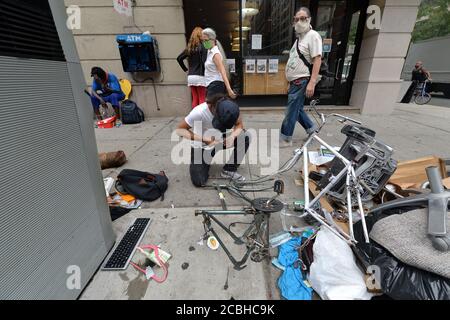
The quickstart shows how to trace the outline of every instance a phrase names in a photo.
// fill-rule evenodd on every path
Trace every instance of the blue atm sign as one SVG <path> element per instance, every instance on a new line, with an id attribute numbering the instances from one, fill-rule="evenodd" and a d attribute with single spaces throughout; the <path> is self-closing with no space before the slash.
<path id="1" fill-rule="evenodd" d="M 117 36 L 117 42 L 120 43 L 136 44 L 137 43 L 149 43 L 153 42 L 153 38 L 149 35 L 145 34 L 123 34 Z"/>

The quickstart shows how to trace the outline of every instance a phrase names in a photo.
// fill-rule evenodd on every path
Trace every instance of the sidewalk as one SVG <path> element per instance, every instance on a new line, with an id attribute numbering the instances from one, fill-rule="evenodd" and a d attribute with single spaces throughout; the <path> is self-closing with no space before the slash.
<path id="1" fill-rule="evenodd" d="M 164 170 L 170 179 L 169 187 L 164 200 L 144 204 L 142 210 L 136 210 L 114 222 L 113 226 L 119 240 L 135 217 L 151 217 L 152 222 L 142 243 L 159 245 L 173 255 L 169 268 L 169 277 L 165 283 L 149 282 L 130 266 L 125 272 L 98 272 L 83 294 L 80 299 L 185 299 L 189 300 L 204 299 L 280 299 L 276 283 L 279 273 L 274 267 L 266 263 L 255 263 L 249 260 L 247 267 L 241 271 L 234 270 L 223 250 L 212 251 L 205 245 L 201 246 L 197 242 L 203 234 L 202 218 L 193 216 L 196 209 L 221 208 L 216 191 L 195 189 L 190 182 L 188 165 L 174 165 L 171 160 L 172 147 L 177 143 L 171 141 L 171 136 L 181 118 L 157 118 L 138 125 L 105 130 L 97 129 L 96 133 L 99 152 L 124 150 L 129 162 L 118 170 L 105 170 L 103 175 L 115 177 L 124 168 L 153 172 Z M 393 147 L 395 151 L 394 159 L 405 160 L 432 155 L 450 159 L 450 149 L 447 144 L 450 139 L 450 108 L 398 104 L 393 114 L 389 116 L 362 116 L 354 113 L 349 116 L 362 121 L 364 125 L 376 131 L 378 139 Z M 279 129 L 283 118 L 282 112 L 260 113 L 244 113 L 245 128 L 266 129 Z M 285 193 L 280 200 L 287 202 L 303 198 L 303 189 L 295 184 L 301 164 L 299 163 L 294 169 L 280 176 L 286 184 Z M 342 126 L 338 121 L 332 121 L 322 130 L 321 137 L 332 145 L 341 145 L 346 137 L 339 132 Z M 300 146 L 305 136 L 303 130 L 297 126 L 294 138 L 294 147 L 280 150 L 280 165 L 289 159 L 294 149 Z M 247 177 L 259 175 L 259 165 L 242 165 L 239 172 Z M 271 234 L 282 230 L 278 213 L 271 216 Z M 244 203 L 225 193 L 227 203 L 234 208 L 240 209 Z M 211 177 L 219 177 L 221 166 L 212 166 Z M 246 247 L 237 247 L 233 252 L 240 258 Z M 223 287 L 227 277 L 227 267 L 229 267 L 229 289 L 225 291 Z M 187 262 L 190 266 L 184 271 L 181 266 Z M 226 241 L 230 248 L 234 248 L 232 241 Z M 230 223 L 239 219 L 222 219 Z M 259 193 L 256 197 L 266 196 Z M 241 233 L 238 227 L 236 233 Z"/>

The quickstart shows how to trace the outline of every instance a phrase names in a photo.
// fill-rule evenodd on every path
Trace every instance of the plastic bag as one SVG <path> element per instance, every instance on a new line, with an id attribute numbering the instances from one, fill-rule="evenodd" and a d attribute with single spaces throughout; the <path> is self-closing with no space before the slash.
<path id="1" fill-rule="evenodd" d="M 314 255 L 314 261 L 311 266 L 309 280 L 313 288 L 320 296 L 324 300 L 369 300 L 374 296 L 367 291 L 364 275 L 357 265 L 352 251 L 348 244 L 324 227 L 318 232 L 313 249 Z"/>
<path id="2" fill-rule="evenodd" d="M 407 265 L 398 260 L 383 247 L 372 240 L 367 245 L 363 240 L 362 224 L 359 222 L 354 225 L 354 231 L 355 237 L 358 242 L 357 247 L 362 260 L 367 266 L 372 265 L 377 266 L 380 270 L 380 286 L 382 291 L 392 299 L 407 300 L 450 300 L 450 279 L 445 278 L 430 272 Z M 376 222 L 393 214 L 400 214 L 419 208 L 417 207 L 409 207 L 411 208 L 393 209 L 384 211 L 369 215 L 366 219 L 367 226 L 369 234 Z"/>

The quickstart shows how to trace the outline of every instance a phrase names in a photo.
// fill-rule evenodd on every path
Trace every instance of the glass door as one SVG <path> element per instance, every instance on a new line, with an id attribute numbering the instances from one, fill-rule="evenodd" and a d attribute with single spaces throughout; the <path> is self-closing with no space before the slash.
<path id="1" fill-rule="evenodd" d="M 345 41 L 345 45 L 343 53 L 339 58 L 339 64 L 335 78 L 335 84 L 333 94 L 333 98 L 338 105 L 348 105 L 350 99 L 353 82 L 356 72 L 356 66 L 359 58 L 359 54 L 362 40 L 362 36 L 367 15 L 366 14 L 367 4 L 364 4 L 365 1 L 352 1 L 349 5 L 348 9 L 346 27 L 346 33 L 347 37 Z"/>
<path id="2" fill-rule="evenodd" d="M 365 16 L 362 12 L 362 3 L 366 1 L 336 1 L 320 0 L 311 2 L 311 6 L 313 18 L 313 27 L 322 37 L 324 46 L 322 63 L 327 66 L 327 72 L 317 87 L 317 94 L 319 97 L 322 105 L 347 105 L 349 100 L 359 53 L 359 49 L 361 42 Z"/>

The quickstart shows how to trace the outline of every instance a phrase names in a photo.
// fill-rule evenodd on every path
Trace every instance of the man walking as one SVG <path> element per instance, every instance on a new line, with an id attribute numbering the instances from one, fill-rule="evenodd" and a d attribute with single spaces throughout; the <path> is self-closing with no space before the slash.
<path id="1" fill-rule="evenodd" d="M 282 125 L 280 139 L 280 146 L 291 146 L 296 122 L 298 121 L 306 131 L 308 135 L 313 133 L 317 129 L 304 110 L 305 97 L 311 98 L 314 94 L 316 85 L 320 79 L 319 72 L 320 71 L 323 46 L 320 34 L 312 29 L 311 24 L 311 14 L 309 8 L 303 7 L 296 13 L 294 20 L 294 25 L 296 33 L 298 37 L 290 52 L 290 56 L 286 68 L 286 77 L 289 82 L 288 99 L 288 103 L 285 114 L 285 118 Z"/>

